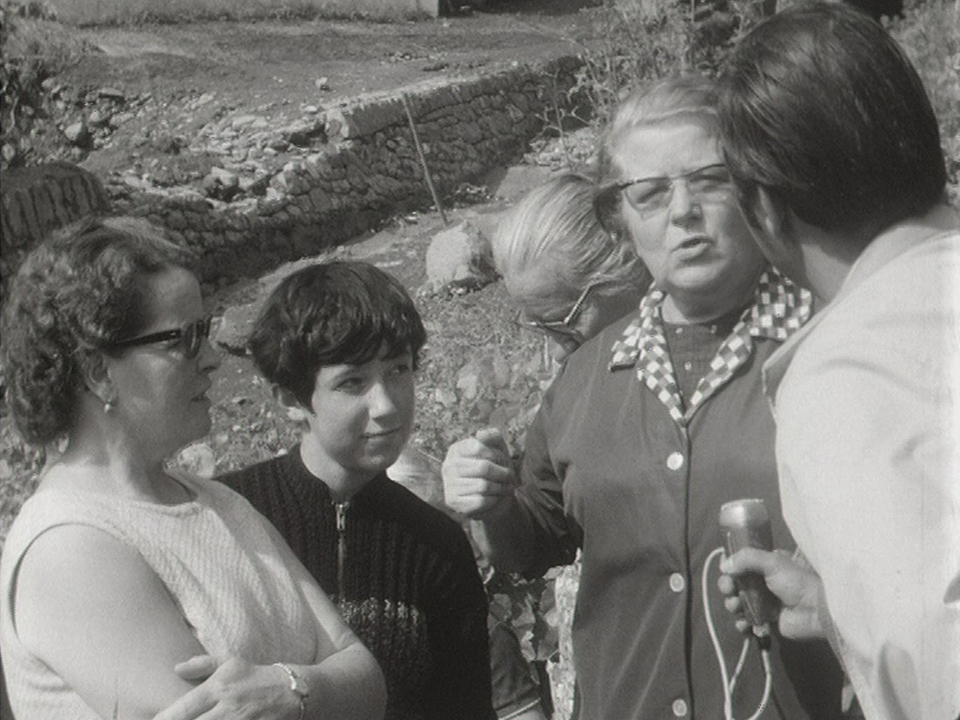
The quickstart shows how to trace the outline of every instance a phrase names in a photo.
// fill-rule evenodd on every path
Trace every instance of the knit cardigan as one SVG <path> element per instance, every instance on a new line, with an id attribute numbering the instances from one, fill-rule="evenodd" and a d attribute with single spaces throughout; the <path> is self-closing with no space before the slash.
<path id="1" fill-rule="evenodd" d="M 306 470 L 297 445 L 287 454 L 219 478 L 242 495 L 278 529 L 302 563 L 339 608 L 347 623 L 376 657 L 386 677 L 388 693 L 387 719 L 393 720 L 490 720 L 496 716 L 492 706 L 486 597 L 471 547 L 460 525 L 381 473 L 345 503 L 335 504 L 326 484 Z"/>

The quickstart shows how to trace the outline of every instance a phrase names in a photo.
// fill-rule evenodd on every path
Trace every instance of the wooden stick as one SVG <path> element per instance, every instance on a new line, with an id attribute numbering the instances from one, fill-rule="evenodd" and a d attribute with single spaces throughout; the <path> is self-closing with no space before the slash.
<path id="1" fill-rule="evenodd" d="M 418 135 L 415 124 L 406 93 L 401 94 L 402 101 L 408 120 L 420 162 L 423 169 L 427 185 L 432 197 L 435 206 L 445 226 L 449 223 L 435 188 Z"/>

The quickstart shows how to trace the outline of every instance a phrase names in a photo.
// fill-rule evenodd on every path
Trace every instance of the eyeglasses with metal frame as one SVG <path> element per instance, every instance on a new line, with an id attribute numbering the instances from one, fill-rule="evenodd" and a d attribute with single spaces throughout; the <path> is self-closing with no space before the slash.
<path id="1" fill-rule="evenodd" d="M 211 328 L 212 318 L 208 316 L 187 324 L 179 328 L 161 331 L 118 341 L 108 344 L 107 349 L 116 350 L 164 342 L 178 341 L 178 346 L 182 348 L 186 358 L 191 359 L 196 357 L 199 353 L 203 340 L 209 337 Z"/>
<path id="2" fill-rule="evenodd" d="M 575 340 L 580 345 L 584 340 L 583 336 L 574 326 L 580 316 L 591 293 L 601 283 L 595 283 L 587 286 L 581 293 L 568 313 L 563 319 L 551 321 L 540 321 L 527 319 L 521 313 L 516 322 L 523 327 L 529 329 L 547 333 L 552 336 L 559 335 L 565 338 Z"/>
<path id="3" fill-rule="evenodd" d="M 683 181 L 688 191 L 700 203 L 716 203 L 727 199 L 732 188 L 732 180 L 724 163 L 714 163 L 679 175 L 634 178 L 613 183 L 602 190 L 601 194 L 613 192 L 621 192 L 629 205 L 645 220 L 665 210 L 671 204 L 676 184 Z"/>

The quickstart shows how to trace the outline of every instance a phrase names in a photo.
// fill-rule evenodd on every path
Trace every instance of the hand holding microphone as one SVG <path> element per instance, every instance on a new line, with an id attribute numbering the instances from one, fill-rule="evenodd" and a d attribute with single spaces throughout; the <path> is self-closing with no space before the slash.
<path id="1" fill-rule="evenodd" d="M 772 551 L 772 535 L 767 514 L 761 500 L 742 500 L 728 503 L 721 508 L 720 523 L 726 537 L 728 555 L 720 564 L 722 574 L 718 581 L 719 590 L 727 597 L 725 604 L 727 610 L 738 616 L 737 626 L 743 632 L 777 623 L 780 634 L 790 639 L 810 639 L 824 637 L 825 632 L 822 620 L 826 611 L 820 578 L 799 555 L 792 556 L 783 550 Z"/>
<path id="2" fill-rule="evenodd" d="M 756 548 L 771 553 L 773 549 L 772 532 L 767 511 L 761 499 L 743 499 L 726 503 L 720 508 L 719 521 L 721 529 L 724 534 L 727 554 L 731 556 L 745 548 Z M 770 591 L 765 582 L 763 574 L 749 570 L 737 577 L 735 583 L 739 592 L 740 605 L 755 634 L 761 637 L 769 634 L 771 625 L 777 621 L 781 606 L 780 599 Z"/>
<path id="3" fill-rule="evenodd" d="M 746 571 L 737 576 L 725 575 L 720 578 L 720 589 L 728 597 L 726 603 L 727 609 L 743 616 L 737 623 L 738 628 L 745 633 L 750 627 L 757 639 L 765 676 L 763 694 L 755 711 L 748 720 L 757 720 L 763 713 L 770 698 L 772 683 L 770 652 L 771 625 L 777 621 L 781 607 L 780 599 L 769 590 L 761 573 Z M 773 539 L 769 518 L 762 499 L 743 499 L 726 503 L 720 508 L 719 523 L 724 536 L 727 554 L 737 557 L 744 553 L 752 552 L 772 555 Z M 724 720 L 734 720 L 733 699 L 750 643 L 748 639 L 744 640 L 739 659 L 732 675 L 728 674 L 724 652 L 713 623 L 708 595 L 707 578 L 711 560 L 725 551 L 718 547 L 709 556 L 704 567 L 702 583 L 707 625 L 717 658 L 724 692 Z M 732 572 L 728 569 L 721 565 L 723 572 Z"/>

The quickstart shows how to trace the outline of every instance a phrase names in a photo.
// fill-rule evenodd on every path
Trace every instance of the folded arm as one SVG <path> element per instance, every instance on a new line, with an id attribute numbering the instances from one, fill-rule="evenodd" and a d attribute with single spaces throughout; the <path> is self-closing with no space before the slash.
<path id="1" fill-rule="evenodd" d="M 103 718 L 186 720 L 196 718 L 214 707 L 231 718 L 242 708 L 245 717 L 268 720 L 297 717 L 299 702 L 284 671 L 270 665 L 253 665 L 239 658 L 224 658 L 182 665 L 207 652 L 196 639 L 166 587 L 137 551 L 100 530 L 83 525 L 60 526 L 43 533 L 23 556 L 17 579 L 14 614 L 18 634 L 25 647 L 50 667 Z M 317 614 L 322 652 L 316 665 L 296 667 L 311 689 L 306 717 L 322 717 L 328 710 L 341 718 L 374 718 L 382 716 L 384 697 L 381 674 L 371 656 L 346 627 L 320 589 L 308 584 L 304 589 Z"/>
<path id="2" fill-rule="evenodd" d="M 295 577 L 307 602 L 313 611 L 317 625 L 319 644 L 315 663 L 307 665 L 284 662 L 285 668 L 272 665 L 255 666 L 237 657 L 221 658 L 193 658 L 194 668 L 182 665 L 178 669 L 181 676 L 187 677 L 190 672 L 203 682 L 156 716 L 154 720 L 192 720 L 203 717 L 212 710 L 226 709 L 228 717 L 234 717 L 242 710 L 242 716 L 267 720 L 300 717 L 300 698 L 292 689 L 288 668 L 300 678 L 299 687 L 308 692 L 304 702 L 304 718 L 336 718 L 340 720 L 376 720 L 384 715 L 386 704 L 386 686 L 381 670 L 372 655 L 346 624 L 333 604 L 302 565 L 273 526 L 268 525 L 267 530 L 273 537 L 280 557 Z"/>
<path id="3" fill-rule="evenodd" d="M 174 665 L 204 651 L 187 626 L 177 606 L 161 580 L 134 549 L 96 528 L 78 525 L 59 526 L 40 535 L 23 556 L 16 582 L 14 615 L 18 635 L 23 645 L 55 672 L 103 718 L 149 718 L 193 687 L 174 673 Z"/>

